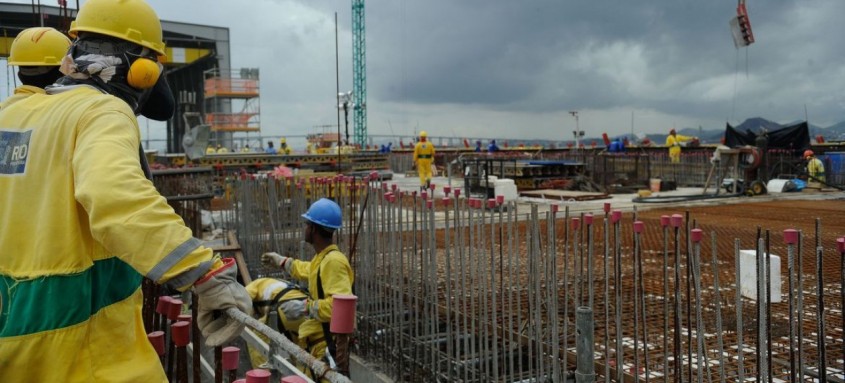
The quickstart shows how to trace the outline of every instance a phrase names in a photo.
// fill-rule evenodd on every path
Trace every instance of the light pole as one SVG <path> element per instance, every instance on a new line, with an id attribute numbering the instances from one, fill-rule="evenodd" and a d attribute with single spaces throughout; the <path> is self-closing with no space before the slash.
<path id="1" fill-rule="evenodd" d="M 569 114 L 573 116 L 575 118 L 576 124 L 576 128 L 574 132 L 573 130 L 573 134 L 575 139 L 575 145 L 576 149 L 580 148 L 579 139 L 584 136 L 584 132 L 580 130 L 579 123 L 578 111 L 569 111 Z"/>

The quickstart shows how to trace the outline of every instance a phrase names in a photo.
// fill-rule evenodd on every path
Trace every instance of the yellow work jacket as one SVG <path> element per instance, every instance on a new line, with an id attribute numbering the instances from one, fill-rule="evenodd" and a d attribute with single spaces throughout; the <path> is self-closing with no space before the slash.
<path id="1" fill-rule="evenodd" d="M 336 294 L 352 294 L 352 285 L 354 281 L 354 274 L 346 256 L 340 251 L 336 245 L 330 245 L 318 254 L 310 261 L 295 260 L 291 270 L 292 278 L 308 281 L 309 299 L 318 303 L 319 308 L 317 317 L 308 319 L 299 326 L 299 336 L 312 341 L 323 337 L 322 323 L 330 322 L 332 313 L 332 297 Z M 319 300 L 318 293 L 318 272 L 319 272 L 325 298 Z"/>
<path id="2" fill-rule="evenodd" d="M 669 134 L 666 139 L 666 146 L 669 146 L 670 155 L 679 155 L 681 151 L 681 143 L 692 140 L 693 137 L 686 136 L 675 134 L 677 135 L 673 135 Z"/>
<path id="3" fill-rule="evenodd" d="M 435 153 L 435 149 L 433 144 L 428 141 L 416 143 L 414 150 L 413 157 L 413 161 L 422 160 L 432 161 L 434 157 Z"/>
<path id="4" fill-rule="evenodd" d="M 141 316 L 141 287 L 142 276 L 186 288 L 211 267 L 212 250 L 203 247 L 142 172 L 139 156 L 140 133 L 135 115 L 124 101 L 87 86 L 77 86 L 56 94 L 36 94 L 4 104 L 0 112 L 0 283 L 0 382 L 166 382 L 159 359 L 146 337 Z"/>
<path id="5" fill-rule="evenodd" d="M 810 179 L 811 182 L 825 181 L 825 171 L 823 163 L 817 158 L 813 157 L 808 161 L 807 168 L 808 174 L 815 179 Z"/>

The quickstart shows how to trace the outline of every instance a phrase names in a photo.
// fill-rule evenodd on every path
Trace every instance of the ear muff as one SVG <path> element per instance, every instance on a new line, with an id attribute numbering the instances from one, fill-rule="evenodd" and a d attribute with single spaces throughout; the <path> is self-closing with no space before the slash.
<path id="1" fill-rule="evenodd" d="M 158 63 L 148 58 L 141 57 L 136 59 L 130 66 L 127 76 L 127 83 L 131 86 L 138 89 L 148 89 L 153 87 L 157 82 L 161 74 L 161 69 Z"/>

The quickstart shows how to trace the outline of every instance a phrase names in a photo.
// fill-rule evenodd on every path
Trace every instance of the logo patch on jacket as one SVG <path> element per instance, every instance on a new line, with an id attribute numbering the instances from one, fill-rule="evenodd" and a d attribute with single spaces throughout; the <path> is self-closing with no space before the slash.
<path id="1" fill-rule="evenodd" d="M 30 146 L 32 130 L 22 131 L 14 131 L 0 130 L 0 176 L 5 175 L 25 174 L 26 167 Z"/>

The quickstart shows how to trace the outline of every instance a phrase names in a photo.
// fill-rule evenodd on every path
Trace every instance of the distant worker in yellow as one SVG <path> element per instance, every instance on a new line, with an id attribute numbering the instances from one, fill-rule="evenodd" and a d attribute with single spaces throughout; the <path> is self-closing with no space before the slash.
<path id="1" fill-rule="evenodd" d="M 692 141 L 698 138 L 695 137 L 685 136 L 677 134 L 675 129 L 671 129 L 669 134 L 666 140 L 666 144 L 669 148 L 669 155 L 672 163 L 680 163 L 680 158 L 682 143 Z"/>
<path id="2" fill-rule="evenodd" d="M 435 153 L 435 149 L 432 143 L 427 141 L 427 131 L 421 131 L 419 135 L 419 142 L 416 143 L 413 155 L 413 160 L 419 175 L 420 181 L 420 186 L 421 190 L 429 189 L 432 175 L 432 166 Z"/>
<path id="3" fill-rule="evenodd" d="M 822 183 L 825 182 L 825 169 L 822 161 L 815 157 L 813 150 L 806 150 L 804 153 L 804 157 L 807 162 L 807 173 L 809 177 L 808 182 Z"/>
<path id="4" fill-rule="evenodd" d="M 229 151 L 226 147 L 219 144 L 217 146 L 216 153 L 219 154 L 224 154 L 229 153 Z"/>
<path id="5" fill-rule="evenodd" d="M 241 153 L 248 153 L 250 152 L 250 148 L 248 144 L 247 144 L 242 148 L 240 149 Z"/>
<path id="6" fill-rule="evenodd" d="M 215 154 L 217 153 L 217 149 L 214 146 L 210 145 L 209 145 L 206 150 L 206 154 Z"/>
<path id="7" fill-rule="evenodd" d="M 291 155 L 291 150 L 288 146 L 286 142 L 286 138 L 282 137 L 280 140 L 280 147 L 278 151 L 279 154 L 287 155 Z"/>
<path id="8" fill-rule="evenodd" d="M 50 85 L 63 76 L 59 69 L 62 59 L 66 54 L 71 45 L 71 40 L 65 35 L 53 28 L 45 27 L 36 27 L 26 29 L 20 32 L 12 43 L 10 48 L 9 65 L 18 66 L 18 77 L 23 84 L 15 89 L 13 98 L 25 97 L 37 93 L 45 93 L 44 88 Z"/>

